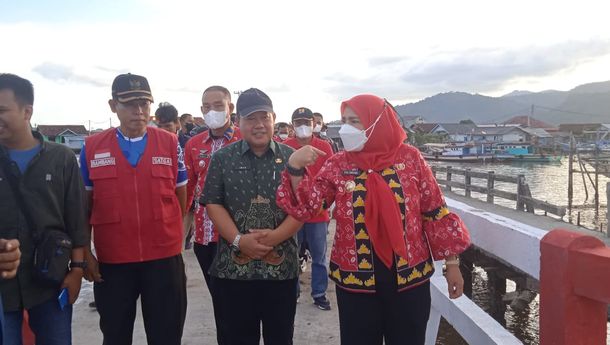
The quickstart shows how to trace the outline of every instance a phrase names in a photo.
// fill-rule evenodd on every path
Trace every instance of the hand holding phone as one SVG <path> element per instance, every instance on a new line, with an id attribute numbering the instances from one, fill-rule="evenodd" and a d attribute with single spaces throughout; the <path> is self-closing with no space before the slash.
<path id="1" fill-rule="evenodd" d="M 68 305 L 69 297 L 69 293 L 67 288 L 63 288 L 60 292 L 58 296 L 58 301 L 60 309 L 61 310 L 63 311 L 66 305 Z"/>

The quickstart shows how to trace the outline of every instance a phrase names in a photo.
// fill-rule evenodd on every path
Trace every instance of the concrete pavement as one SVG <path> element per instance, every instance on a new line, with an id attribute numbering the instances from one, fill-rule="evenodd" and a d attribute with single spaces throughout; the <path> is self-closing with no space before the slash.
<path id="1" fill-rule="evenodd" d="M 311 270 L 309 266 L 307 271 L 301 274 L 301 297 L 297 309 L 295 322 L 294 345 L 322 344 L 327 345 L 339 345 L 339 324 L 336 304 L 335 287 L 333 282 L 329 280 L 329 290 L 326 295 L 331 301 L 332 307 L 331 311 L 323 311 L 314 306 L 310 294 Z M 189 250 L 184 255 L 187 277 L 188 306 L 182 345 L 199 345 L 216 344 L 216 334 L 211 299 L 204 278 L 193 251 Z M 73 312 L 73 345 L 96 345 L 102 343 L 102 336 L 99 327 L 99 317 L 97 311 L 88 306 L 89 302 L 93 301 L 92 283 L 85 283 Z M 134 332 L 133 345 L 147 345 L 140 308 L 138 306 L 138 314 L 136 318 Z M 334 221 L 329 225 L 328 245 L 328 253 L 329 255 L 335 228 Z"/>

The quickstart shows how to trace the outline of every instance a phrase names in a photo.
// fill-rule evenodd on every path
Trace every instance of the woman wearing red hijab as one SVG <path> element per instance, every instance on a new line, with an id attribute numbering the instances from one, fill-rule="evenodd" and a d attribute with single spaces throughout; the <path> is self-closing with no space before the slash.
<path id="1" fill-rule="evenodd" d="M 341 343 L 352 345 L 381 345 L 385 339 L 385 345 L 404 344 L 424 344 L 426 327 L 430 309 L 429 279 L 434 271 L 433 260 L 445 259 L 450 298 L 462 296 L 463 284 L 457 256 L 469 246 L 470 240 L 466 227 L 458 216 L 448 211 L 441 192 L 430 169 L 417 149 L 405 143 L 406 135 L 397 120 L 397 113 L 385 100 L 373 95 L 359 95 L 341 104 L 343 126 L 339 131 L 345 150 L 329 158 L 317 176 L 308 176 L 305 167 L 314 163 L 321 151 L 306 145 L 290 156 L 287 169 L 282 176 L 282 183 L 277 192 L 278 204 L 289 214 L 303 222 L 319 213 L 324 202 L 329 205 L 335 202 L 336 231 L 330 262 L 330 276 L 337 286 L 337 301 L 339 310 Z"/>

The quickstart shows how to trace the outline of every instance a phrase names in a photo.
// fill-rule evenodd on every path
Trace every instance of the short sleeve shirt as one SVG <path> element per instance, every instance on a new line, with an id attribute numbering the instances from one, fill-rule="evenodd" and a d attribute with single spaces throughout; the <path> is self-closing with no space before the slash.
<path id="1" fill-rule="evenodd" d="M 289 157 L 293 151 L 290 147 L 271 141 L 268 151 L 259 157 L 252 152 L 246 141 L 241 140 L 218 151 L 213 155 L 200 203 L 205 204 L 218 204 L 225 207 L 241 234 L 245 234 L 251 229 L 275 229 L 283 222 L 287 215 L 276 204 L 276 191 L 281 181 L 281 174 Z M 285 280 L 297 277 L 298 271 L 297 245 L 295 238 L 291 238 L 278 245 L 263 260 L 252 260 L 238 251 L 234 251 L 224 239 L 219 238 L 218 252 L 210 269 L 210 274 L 219 278 L 241 280 Z"/>

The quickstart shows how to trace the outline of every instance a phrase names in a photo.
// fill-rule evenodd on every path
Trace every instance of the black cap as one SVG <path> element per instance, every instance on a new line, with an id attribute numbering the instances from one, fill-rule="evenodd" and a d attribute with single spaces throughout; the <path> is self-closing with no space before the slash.
<path id="1" fill-rule="evenodd" d="M 273 107 L 271 99 L 262 91 L 258 89 L 254 88 L 250 88 L 250 89 L 243 91 L 239 96 L 236 103 L 236 112 L 239 117 L 246 117 L 256 112 L 260 111 L 273 112 Z"/>
<path id="2" fill-rule="evenodd" d="M 300 107 L 295 110 L 292 115 L 292 120 L 299 119 L 304 119 L 313 120 L 313 112 L 309 109 L 304 107 Z"/>
<path id="3" fill-rule="evenodd" d="M 118 75 L 114 80 L 112 86 L 112 97 L 122 103 L 123 103 L 138 99 L 145 99 L 154 102 L 149 84 L 145 77 L 129 73 Z"/>

